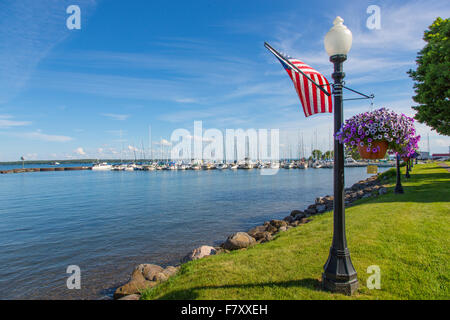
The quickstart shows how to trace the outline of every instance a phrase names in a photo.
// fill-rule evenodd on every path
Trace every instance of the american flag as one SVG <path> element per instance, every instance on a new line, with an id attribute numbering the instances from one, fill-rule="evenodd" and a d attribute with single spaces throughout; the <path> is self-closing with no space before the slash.
<path id="1" fill-rule="evenodd" d="M 266 46 L 276 57 L 280 62 L 287 72 L 293 83 L 301 102 L 306 117 L 319 113 L 332 113 L 332 102 L 330 85 L 327 79 L 320 73 L 300 60 L 284 55 L 276 51 L 271 46 Z M 288 61 L 304 73 L 302 74 L 287 64 L 283 59 Z M 321 90 L 316 84 L 320 86 L 325 90 Z M 327 96 L 323 91 L 330 93 Z M 314 84 L 311 80 L 315 82 Z"/>

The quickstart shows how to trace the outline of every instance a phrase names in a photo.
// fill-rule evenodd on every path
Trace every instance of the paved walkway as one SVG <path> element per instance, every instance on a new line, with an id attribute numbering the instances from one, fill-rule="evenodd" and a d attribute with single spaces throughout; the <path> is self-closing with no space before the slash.
<path id="1" fill-rule="evenodd" d="M 448 172 L 450 172 L 450 167 L 445 163 L 439 163 L 437 164 L 445 169 L 447 169 Z"/>

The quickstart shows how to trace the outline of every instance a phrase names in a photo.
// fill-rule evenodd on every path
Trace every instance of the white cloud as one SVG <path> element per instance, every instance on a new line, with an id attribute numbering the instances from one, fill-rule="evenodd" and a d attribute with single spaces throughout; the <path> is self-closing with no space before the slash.
<path id="1" fill-rule="evenodd" d="M 78 147 L 80 148 L 77 148 L 74 152 L 79 155 L 86 155 L 86 153 L 82 147 Z"/>
<path id="2" fill-rule="evenodd" d="M 162 139 L 158 142 L 154 142 L 154 144 L 158 145 L 167 146 L 169 146 L 173 144 L 169 141 L 165 139 Z"/>
<path id="3" fill-rule="evenodd" d="M 128 147 L 128 151 L 129 150 L 133 152 L 137 152 L 141 151 L 137 148 L 133 146 L 129 145 Z"/>

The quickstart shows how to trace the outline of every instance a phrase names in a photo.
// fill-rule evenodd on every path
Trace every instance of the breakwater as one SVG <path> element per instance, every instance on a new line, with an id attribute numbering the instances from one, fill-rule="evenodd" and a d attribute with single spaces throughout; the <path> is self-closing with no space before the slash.
<path id="1" fill-rule="evenodd" d="M 91 170 L 92 168 L 93 167 L 85 166 L 81 166 L 79 167 L 54 167 L 34 168 L 20 168 L 5 170 L 1 170 L 0 173 L 1 174 L 24 173 L 31 172 L 42 172 L 61 171 L 65 171 L 86 170 Z"/>

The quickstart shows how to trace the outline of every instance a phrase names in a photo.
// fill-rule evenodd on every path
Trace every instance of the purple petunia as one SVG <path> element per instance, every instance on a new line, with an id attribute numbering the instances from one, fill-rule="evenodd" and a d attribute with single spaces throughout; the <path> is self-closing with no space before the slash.
<path id="1" fill-rule="evenodd" d="M 388 142 L 388 151 L 406 155 L 414 154 L 418 147 L 418 142 L 421 137 L 415 135 L 416 132 L 413 119 L 403 114 L 398 114 L 385 108 L 380 109 L 355 115 L 346 121 L 340 129 L 335 135 L 336 139 L 341 143 L 344 143 L 348 149 L 354 149 L 358 147 L 366 147 L 368 152 L 381 149 L 376 145 L 372 146 L 372 142 L 384 141 Z"/>

